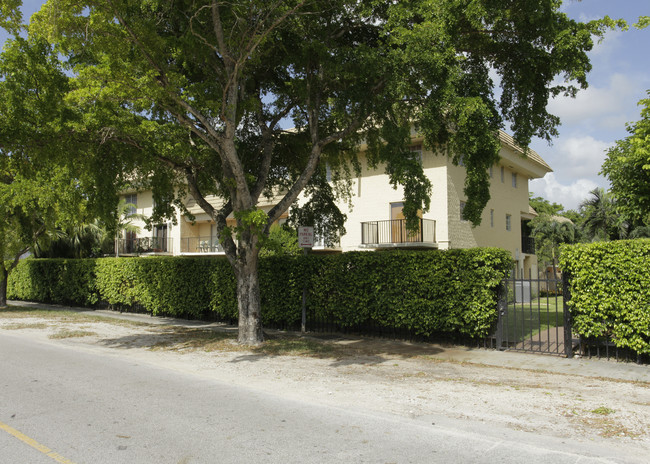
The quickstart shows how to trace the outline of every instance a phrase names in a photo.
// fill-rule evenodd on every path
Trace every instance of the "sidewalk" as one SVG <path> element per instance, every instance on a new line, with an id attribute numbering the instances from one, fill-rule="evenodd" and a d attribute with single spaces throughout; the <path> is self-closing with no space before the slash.
<path id="1" fill-rule="evenodd" d="M 401 341 L 315 333 L 310 333 L 306 336 L 318 339 L 326 339 L 331 342 L 345 344 L 361 344 L 368 349 L 376 350 L 377 354 L 388 353 L 407 356 L 426 355 L 443 361 L 480 364 L 496 367 L 540 371 L 567 375 L 613 379 L 625 381 L 634 381 L 650 383 L 650 366 L 612 360 L 579 358 L 575 357 L 571 359 L 550 355 L 490 350 L 485 349 Z M 107 310 L 92 310 L 85 308 L 16 301 L 9 301 L 7 305 L 50 310 L 69 310 L 111 318 L 141 322 L 156 325 L 202 328 L 214 330 L 235 332 L 237 327 L 216 323 L 161 317 L 155 317 L 145 314 L 123 313 Z M 266 330 L 271 334 L 277 331 Z"/>

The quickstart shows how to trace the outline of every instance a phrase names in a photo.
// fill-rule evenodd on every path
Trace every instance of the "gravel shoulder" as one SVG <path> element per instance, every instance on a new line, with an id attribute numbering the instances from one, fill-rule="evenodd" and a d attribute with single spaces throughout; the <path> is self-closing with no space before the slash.
<path id="1" fill-rule="evenodd" d="M 144 316 L 129 316 L 66 318 L 35 315 L 16 317 L 10 312 L 0 312 L 0 333 L 104 355 L 119 356 L 291 398 L 339 407 L 400 416 L 429 422 L 442 421 L 460 422 L 468 431 L 476 424 L 586 443 L 627 446 L 641 452 L 650 450 L 650 370 L 647 366 L 627 365 L 611 361 L 573 360 L 445 347 L 435 345 L 348 338 L 312 339 L 294 354 L 286 342 L 279 343 L 282 349 L 247 350 L 235 345 L 225 336 L 232 328 L 178 321 L 158 320 Z M 272 332 L 271 337 L 282 339 L 284 334 Z"/>

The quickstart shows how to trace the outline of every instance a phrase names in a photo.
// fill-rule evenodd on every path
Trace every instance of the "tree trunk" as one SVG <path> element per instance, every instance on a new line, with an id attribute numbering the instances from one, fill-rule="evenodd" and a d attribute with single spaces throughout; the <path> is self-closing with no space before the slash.
<path id="1" fill-rule="evenodd" d="M 7 296 L 8 276 L 8 272 L 4 266 L 0 266 L 0 308 L 3 308 L 7 306 Z"/>
<path id="2" fill-rule="evenodd" d="M 256 250 L 248 250 L 248 253 L 241 253 L 239 262 L 236 267 L 238 308 L 239 312 L 238 331 L 238 342 L 243 345 L 260 345 L 263 341 L 263 336 L 261 320 L 261 308 L 260 291 L 258 271 L 258 258 Z"/>
<path id="3" fill-rule="evenodd" d="M 553 248 L 552 253 L 552 263 L 554 278 L 557 282 L 558 276 L 557 278 L 556 260 L 555 251 Z"/>

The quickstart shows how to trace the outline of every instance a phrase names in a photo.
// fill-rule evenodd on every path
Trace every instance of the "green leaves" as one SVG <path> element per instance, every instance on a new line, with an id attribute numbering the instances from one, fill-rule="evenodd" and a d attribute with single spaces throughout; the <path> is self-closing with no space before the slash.
<path id="1" fill-rule="evenodd" d="M 551 138 L 559 121 L 545 111 L 549 96 L 564 92 L 572 94 L 578 87 L 556 85 L 553 80 L 562 73 L 584 88 L 592 37 L 620 24 L 610 19 L 583 24 L 571 20 L 559 11 L 560 2 L 549 0 L 530 1 L 440 0 L 388 2 L 304 1 L 297 0 L 212 2 L 119 1 L 50 0 L 35 17 L 30 31 L 53 42 L 75 75 L 67 101 L 83 110 L 77 129 L 102 134 L 101 142 L 117 142 L 138 150 L 131 163 L 115 165 L 144 177 L 156 170 L 173 168 L 196 183 L 197 192 L 218 194 L 243 211 L 257 204 L 256 186 L 287 188 L 287 202 L 270 216 L 269 226 L 292 203 L 314 173 L 318 158 L 339 158 L 339 166 L 356 163 L 355 147 L 362 139 L 384 143 L 388 148 L 374 150 L 371 161 L 385 166 L 393 184 L 404 185 L 407 220 L 412 221 L 420 210 L 427 210 L 432 186 L 406 154 L 412 125 L 425 137 L 425 144 L 457 158 L 463 155 L 467 172 L 465 217 L 477 225 L 489 195 L 486 169 L 497 161 L 499 146 L 494 134 L 509 119 L 517 141 L 525 147 L 533 136 Z M 278 122 L 291 116 L 297 132 L 285 133 Z M 497 99 L 490 71 L 499 72 L 502 91 Z M 174 184 L 157 186 L 174 192 Z M 114 151 L 113 155 L 123 162 L 124 155 Z"/>
<path id="2" fill-rule="evenodd" d="M 650 97 L 640 101 L 642 119 L 628 126 L 629 137 L 619 141 L 616 145 L 608 151 L 607 158 L 602 167 L 602 172 L 610 181 L 612 186 L 610 191 L 616 197 L 619 213 L 626 217 L 636 226 L 645 226 L 650 225 Z"/>
<path id="3" fill-rule="evenodd" d="M 554 217 L 548 214 L 543 213 L 530 222 L 531 230 L 531 235 L 535 240 L 535 247 L 539 260 L 544 263 L 550 263 L 555 268 L 559 254 L 560 245 L 566 243 L 570 244 L 576 242 L 578 238 L 578 234 L 576 226 L 569 219 L 558 217 Z"/>
<path id="4" fill-rule="evenodd" d="M 437 333 L 478 337 L 487 335 L 497 318 L 496 288 L 512 266 L 512 260 L 508 252 L 494 249 L 439 251 L 355 252 L 336 255 L 271 256 L 260 259 L 260 277 L 263 323 L 292 327 L 300 321 L 302 290 L 307 287 L 309 316 L 334 323 L 342 329 L 371 323 L 380 326 L 407 330 L 425 336 Z M 37 301 L 86 305 L 104 302 L 118 308 L 139 307 L 154 314 L 178 317 L 206 317 L 213 311 L 220 320 L 237 320 L 236 282 L 226 259 L 150 257 L 146 258 L 111 258 L 76 260 L 52 259 L 30 259 L 22 261 L 9 280 L 9 293 L 12 298 Z"/>
<path id="5" fill-rule="evenodd" d="M 0 3 L 0 27 L 15 35 L 19 34 L 22 24 L 22 14 L 19 7 L 23 4 L 21 0 L 3 0 Z"/>
<path id="6" fill-rule="evenodd" d="M 154 0 L 49 0 L 33 18 L 29 33 L 53 44 L 52 60 L 60 56 L 71 78 L 63 92 L 63 109 L 72 112 L 61 120 L 56 146 L 65 148 L 84 174 L 79 176 L 82 187 L 94 182 L 96 189 L 87 191 L 91 205 L 99 205 L 104 215 L 116 205 L 116 190 L 128 182 L 153 188 L 154 197 L 182 207 L 188 192 L 214 221 L 232 266 L 255 254 L 259 238 L 304 194 L 316 223 L 326 222 L 325 232 L 331 237 L 342 224 L 336 189 L 317 179 L 325 162 L 347 174 L 359 171 L 358 147 L 367 140 L 370 164 L 384 167 L 392 184 L 404 186 L 404 210 L 409 228 L 414 230 L 418 212 L 428 210 L 432 187 L 409 148 L 412 128 L 424 137 L 425 145 L 458 161 L 462 155 L 467 172 L 465 217 L 477 225 L 489 196 L 487 169 L 498 160 L 497 131 L 509 120 L 517 142 L 525 147 L 534 135 L 547 139 L 555 135 L 559 119 L 545 111 L 549 96 L 586 86 L 592 35 L 601 36 L 606 22 L 583 24 L 567 19 L 556 0 L 412 0 L 398 1 L 300 0 L 166 1 Z M 262 195 L 275 198 L 265 223 L 248 215 L 260 205 Z M 236 213 L 241 240 L 236 246 L 227 230 L 226 218 Z M 577 83 L 557 86 L 554 79 L 562 73 Z M 498 72 L 502 90 L 497 98 L 491 71 Z M 223 200 L 217 208 L 205 198 L 215 194 Z M 293 132 L 281 126 L 288 117 L 295 125 Z"/>
<path id="7" fill-rule="evenodd" d="M 622 241 L 565 246 L 561 248 L 560 267 L 570 276 L 571 294 L 570 306 L 573 320 L 573 331 L 588 338 L 610 337 L 617 347 L 629 348 L 641 354 L 650 353 L 650 272 L 648 268 L 650 257 L 650 239 Z"/>

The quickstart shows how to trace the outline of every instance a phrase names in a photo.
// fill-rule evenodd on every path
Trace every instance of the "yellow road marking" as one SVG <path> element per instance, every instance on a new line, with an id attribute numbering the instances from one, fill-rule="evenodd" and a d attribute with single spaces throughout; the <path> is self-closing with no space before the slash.
<path id="1" fill-rule="evenodd" d="M 57 462 L 64 464 L 75 464 L 74 462 L 67 459 L 45 446 L 41 444 L 17 430 L 2 422 L 0 422 L 0 428 L 24 443 L 32 447 L 42 453 L 53 459 Z"/>

